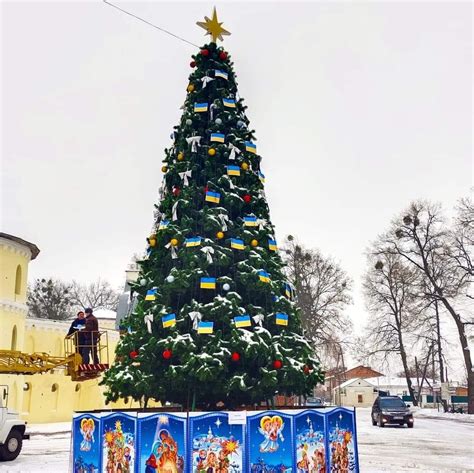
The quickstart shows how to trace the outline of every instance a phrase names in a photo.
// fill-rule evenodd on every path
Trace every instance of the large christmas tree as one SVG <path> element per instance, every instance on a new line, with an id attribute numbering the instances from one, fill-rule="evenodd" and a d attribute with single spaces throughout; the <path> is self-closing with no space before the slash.
<path id="1" fill-rule="evenodd" d="M 286 281 L 264 192 L 264 177 L 253 131 L 249 129 L 243 99 L 239 96 L 232 62 L 228 53 L 215 42 L 227 33 L 218 22 L 214 9 L 213 18 L 197 24 L 206 28 L 213 40 L 193 56 L 181 123 L 175 127 L 172 146 L 165 151 L 163 171 L 164 175 L 154 232 L 148 239 L 147 257 L 140 263 L 140 275 L 134 288 L 138 302 L 124 322 L 126 330 L 117 347 L 115 363 L 105 376 L 107 400 L 130 397 L 137 400 L 150 399 L 175 402 L 191 408 L 211 409 L 220 406 L 231 407 L 271 400 L 276 393 L 284 394 L 309 395 L 316 383 L 323 381 L 318 363 L 303 334 L 292 288 Z"/>

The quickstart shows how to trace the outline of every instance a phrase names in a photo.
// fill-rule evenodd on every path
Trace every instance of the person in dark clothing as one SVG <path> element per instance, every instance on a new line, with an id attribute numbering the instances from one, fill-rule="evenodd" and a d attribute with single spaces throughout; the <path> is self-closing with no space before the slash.
<path id="1" fill-rule="evenodd" d="M 66 337 L 69 338 L 73 337 L 75 346 L 75 351 L 83 356 L 84 335 L 83 332 L 86 323 L 84 311 L 78 311 L 76 319 L 72 323 Z"/>
<path id="2" fill-rule="evenodd" d="M 97 318 L 93 314 L 92 308 L 88 308 L 84 310 L 86 315 L 85 322 L 85 327 L 83 331 L 85 349 L 84 347 L 83 361 L 86 365 L 90 363 L 90 355 L 92 354 L 93 363 L 98 365 L 99 361 L 97 350 L 97 345 L 99 337 L 99 332 L 98 322 Z"/>

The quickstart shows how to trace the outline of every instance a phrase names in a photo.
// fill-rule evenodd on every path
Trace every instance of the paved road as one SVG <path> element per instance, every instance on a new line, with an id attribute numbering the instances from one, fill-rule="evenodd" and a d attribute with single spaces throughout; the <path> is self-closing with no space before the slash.
<path id="1" fill-rule="evenodd" d="M 413 429 L 397 426 L 387 426 L 383 428 L 372 426 L 370 418 L 370 409 L 357 409 L 357 422 L 360 464 L 362 473 L 401 472 L 454 472 L 459 473 L 474 472 L 474 424 L 461 421 L 441 418 L 415 418 L 415 425 Z"/>

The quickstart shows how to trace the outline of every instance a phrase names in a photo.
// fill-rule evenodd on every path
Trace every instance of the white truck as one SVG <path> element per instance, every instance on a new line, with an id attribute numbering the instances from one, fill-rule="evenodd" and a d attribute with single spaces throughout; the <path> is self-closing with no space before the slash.
<path id="1" fill-rule="evenodd" d="M 19 418 L 19 414 L 8 409 L 8 386 L 0 385 L 0 461 L 12 461 L 18 456 L 21 450 L 23 441 L 25 439 L 29 439 L 29 435 L 25 433 L 27 423 Z"/>

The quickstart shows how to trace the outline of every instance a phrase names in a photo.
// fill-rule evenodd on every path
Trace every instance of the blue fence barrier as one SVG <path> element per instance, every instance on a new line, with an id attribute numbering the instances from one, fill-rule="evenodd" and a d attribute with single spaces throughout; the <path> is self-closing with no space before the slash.
<path id="1" fill-rule="evenodd" d="M 72 473 L 107 473 L 119 471 L 125 473 L 158 473 L 164 471 L 174 473 L 193 473 L 225 471 L 229 473 L 300 473 L 341 471 L 355 473 L 359 472 L 355 410 L 344 408 L 325 408 L 317 409 L 226 412 L 228 411 L 180 413 L 157 412 L 153 413 L 127 412 L 80 413 L 74 415 L 72 429 Z"/>

